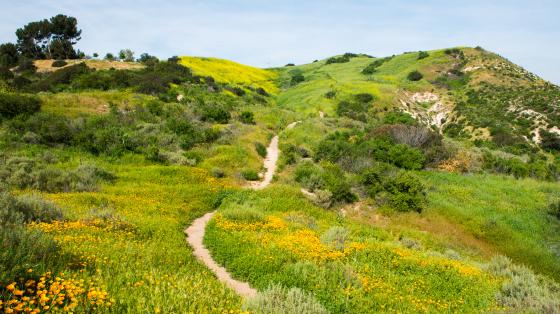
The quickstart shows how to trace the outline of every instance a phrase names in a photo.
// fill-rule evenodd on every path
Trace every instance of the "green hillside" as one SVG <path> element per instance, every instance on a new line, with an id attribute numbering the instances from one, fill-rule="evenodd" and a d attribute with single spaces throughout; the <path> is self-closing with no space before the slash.
<path id="1" fill-rule="evenodd" d="M 41 72 L 25 61 L 0 70 L 0 285 L 0 311 L 135 313 L 334 313 L 505 312 L 556 313 L 560 310 L 560 118 L 560 88 L 481 48 L 464 47 L 379 57 L 350 53 L 302 65 L 260 69 L 216 58 L 179 57 L 162 60 L 147 58 L 115 68 L 115 60 L 82 63 L 74 59 L 58 69 L 49 61 L 37 61 Z M 238 280 L 258 290 L 256 297 L 246 299 L 223 282 L 194 255 L 183 231 L 199 217 L 215 211 L 204 233 L 204 244 L 214 260 Z M 279 140 L 279 158 L 271 185 L 261 189 L 248 189 L 264 177 L 267 148 L 276 135 Z"/>

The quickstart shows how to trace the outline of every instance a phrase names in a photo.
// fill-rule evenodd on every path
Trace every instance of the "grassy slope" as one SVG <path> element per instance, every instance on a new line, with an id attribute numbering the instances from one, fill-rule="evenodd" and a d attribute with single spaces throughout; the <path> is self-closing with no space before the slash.
<path id="1" fill-rule="evenodd" d="M 499 251 L 548 274 L 558 273 L 558 264 L 545 243 L 558 242 L 557 224 L 547 219 L 544 209 L 548 197 L 558 190 L 557 185 L 529 180 L 521 181 L 494 176 L 464 176 L 426 171 L 420 175 L 430 187 L 430 207 L 425 213 L 384 217 L 388 222 L 387 226 L 377 226 L 360 216 L 355 220 L 346 220 L 317 208 L 302 198 L 297 188 L 275 185 L 266 191 L 249 193 L 255 199 L 248 205 L 285 220 L 287 211 L 298 212 L 304 217 L 313 217 L 320 227 L 308 238 L 313 244 L 328 227 L 342 224 L 351 230 L 352 241 L 366 244 L 365 253 L 355 252 L 339 260 L 322 263 L 297 254 L 286 243 L 291 233 L 307 229 L 293 221 L 286 221 L 287 228 L 277 232 L 225 232 L 213 223 L 207 240 L 218 260 L 239 276 L 262 288 L 273 280 L 311 290 L 332 309 L 369 308 L 383 304 L 394 310 L 407 311 L 423 309 L 445 310 L 444 306 L 467 311 L 492 307 L 491 297 L 496 290 L 495 282 L 477 271 L 478 267 L 473 261 Z M 324 61 L 296 67 L 303 71 L 307 81 L 278 94 L 278 107 L 257 105 L 244 107 L 256 113 L 257 126 L 250 126 L 233 123 L 229 141 L 201 149 L 206 159 L 197 167 L 173 167 L 149 164 L 133 156 L 115 162 L 69 150 L 56 152 L 67 157 L 60 167 L 72 167 L 85 160 L 92 160 L 120 176 L 114 186 L 106 185 L 100 192 L 45 195 L 62 206 L 69 217 L 85 223 L 95 207 L 108 207 L 136 228 L 131 234 L 109 228 L 98 229 L 85 225 L 74 228 L 53 227 L 52 231 L 60 240 L 65 251 L 82 255 L 89 262 L 82 278 L 101 280 L 116 301 L 114 312 L 133 312 L 159 309 L 163 312 L 180 312 L 239 308 L 241 300 L 222 286 L 207 270 L 195 261 L 185 243 L 182 231 L 194 218 L 210 210 L 218 188 L 237 185 L 234 180 L 216 181 L 209 176 L 207 170 L 223 166 L 229 176 L 240 167 L 259 168 L 261 160 L 254 151 L 254 141 L 266 142 L 272 133 L 276 133 L 289 123 L 321 110 L 332 116 L 338 101 L 358 92 L 370 92 L 377 96 L 379 106 L 393 106 L 398 89 L 425 90 L 431 88 L 426 82 L 408 83 L 404 77 L 413 69 L 420 68 L 430 77 L 448 60 L 442 51 L 434 51 L 429 58 L 416 62 L 416 54 L 401 55 L 380 67 L 373 79 L 358 73 L 374 59 L 360 57 L 343 64 L 324 65 Z M 286 81 L 292 67 L 280 69 L 278 79 L 274 73 L 215 59 L 182 58 L 197 74 L 213 76 L 218 81 L 271 88 L 272 80 Z M 79 94 L 44 94 L 47 111 L 64 112 L 69 115 L 100 114 L 97 103 L 146 101 L 147 99 L 119 92 L 94 92 Z M 281 141 L 302 144 L 312 151 L 316 142 L 329 132 L 345 125 L 336 119 L 308 119 L 293 129 L 282 134 Z M 449 246 L 468 256 L 463 262 L 449 266 L 446 258 L 429 256 L 430 251 L 442 251 Z M 421 241 L 427 251 L 408 250 L 397 241 L 401 233 Z M 426 223 L 434 222 L 462 230 L 454 237 L 443 236 Z M 292 184 L 287 167 L 279 176 L 284 183 Z M 337 100 L 324 99 L 324 94 L 333 89 L 337 91 Z M 460 269 L 476 269 L 476 277 L 466 276 Z M 331 272 L 341 265 L 349 265 L 350 272 Z M 306 267 L 326 277 L 306 275 Z M 221 210 L 238 205 L 227 202 Z M 465 304 L 457 303 L 462 292 Z M 264 236 L 271 242 L 261 242 Z M 233 75 L 240 70 L 244 75 Z M 433 300 L 442 300 L 438 306 Z M 263 262 L 262 256 L 271 257 Z"/>
<path id="2" fill-rule="evenodd" d="M 320 110 L 328 114 L 334 114 L 336 105 L 339 101 L 359 93 L 370 93 L 377 97 L 376 106 L 392 108 L 396 103 L 398 89 L 405 88 L 412 90 L 425 90 L 430 88 L 430 84 L 424 80 L 419 82 L 409 82 L 406 78 L 409 72 L 420 69 L 427 74 L 426 78 L 431 79 L 440 65 L 448 63 L 449 59 L 441 50 L 430 52 L 430 57 L 417 61 L 417 53 L 398 55 L 378 68 L 378 72 L 373 75 L 365 75 L 361 73 L 362 69 L 377 59 L 362 56 L 350 59 L 348 63 L 332 64 L 327 65 L 325 60 L 294 67 L 285 67 L 280 70 L 282 74 L 278 80 L 281 85 L 287 86 L 291 71 L 301 70 L 306 80 L 294 87 L 288 87 L 278 96 L 278 105 L 307 113 L 315 113 Z M 334 91 L 338 94 L 335 99 L 326 99 L 325 94 L 330 91 Z"/>
<path id="3" fill-rule="evenodd" d="M 214 58 L 194 57 L 185 56 L 181 58 L 180 63 L 192 69 L 195 74 L 202 76 L 212 76 L 216 81 L 224 83 L 231 83 L 246 86 L 252 86 L 256 88 L 261 87 L 266 91 L 273 94 L 277 93 L 277 88 L 273 82 L 276 77 L 276 72 L 240 64 L 232 61 Z"/>

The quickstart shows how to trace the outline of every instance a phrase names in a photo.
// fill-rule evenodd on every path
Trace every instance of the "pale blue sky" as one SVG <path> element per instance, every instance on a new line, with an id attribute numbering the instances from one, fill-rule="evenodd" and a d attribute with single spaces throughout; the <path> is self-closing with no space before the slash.
<path id="1" fill-rule="evenodd" d="M 130 48 L 138 54 L 148 52 L 163 58 L 175 55 L 195 55 L 221 57 L 252 65 L 264 67 L 280 66 L 289 62 L 304 63 L 345 52 L 359 52 L 382 56 L 408 51 L 425 50 L 458 46 L 481 46 L 503 56 L 552 82 L 560 83 L 560 0 L 508 1 L 440 1 L 436 0 L 416 1 L 362 1 L 358 0 L 336 1 L 266 1 L 252 0 L 194 1 L 122 0 L 118 1 L 98 0 L 0 0 L 7 3 L 0 12 L 0 42 L 15 41 L 14 30 L 28 22 L 61 13 L 77 17 L 84 34 L 77 47 L 89 54 L 115 52 L 122 48 Z"/>

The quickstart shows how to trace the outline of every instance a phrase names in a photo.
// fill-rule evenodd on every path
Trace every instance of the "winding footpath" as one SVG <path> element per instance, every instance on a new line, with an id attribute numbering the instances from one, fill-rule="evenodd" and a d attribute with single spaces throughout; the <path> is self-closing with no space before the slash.
<path id="1" fill-rule="evenodd" d="M 211 270 L 216 275 L 218 279 L 243 297 L 250 298 L 256 296 L 257 290 L 253 288 L 246 282 L 239 281 L 235 279 L 228 273 L 226 269 L 213 260 L 208 249 L 204 246 L 203 241 L 206 226 L 217 211 L 213 211 L 195 220 L 185 231 L 189 245 L 193 248 L 193 254 Z M 264 162 L 264 166 L 266 170 L 262 181 L 251 184 L 251 188 L 257 190 L 263 189 L 269 185 L 274 175 L 279 154 L 278 141 L 278 135 L 275 135 L 267 148 L 267 155 Z M 292 129 L 299 121 L 288 124 L 287 129 Z"/>

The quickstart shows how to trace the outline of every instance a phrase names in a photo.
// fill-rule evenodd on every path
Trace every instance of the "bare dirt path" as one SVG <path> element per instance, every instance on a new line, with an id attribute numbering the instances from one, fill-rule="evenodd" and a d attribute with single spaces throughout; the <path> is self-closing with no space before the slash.
<path id="1" fill-rule="evenodd" d="M 203 241 L 206 226 L 217 211 L 206 214 L 193 222 L 185 231 L 189 245 L 193 248 L 193 254 L 211 270 L 216 275 L 219 280 L 223 282 L 241 296 L 248 298 L 256 296 L 257 290 L 253 288 L 246 282 L 239 281 L 235 279 L 228 273 L 226 269 L 213 260 L 208 249 L 204 246 Z M 269 185 L 274 175 L 279 154 L 278 141 L 278 137 L 276 134 L 272 139 L 267 149 L 267 155 L 264 162 L 264 166 L 266 169 L 263 180 L 252 184 L 251 188 L 257 190 L 262 189 Z M 288 130 L 292 128 L 301 121 L 296 121 L 287 126 Z"/>

